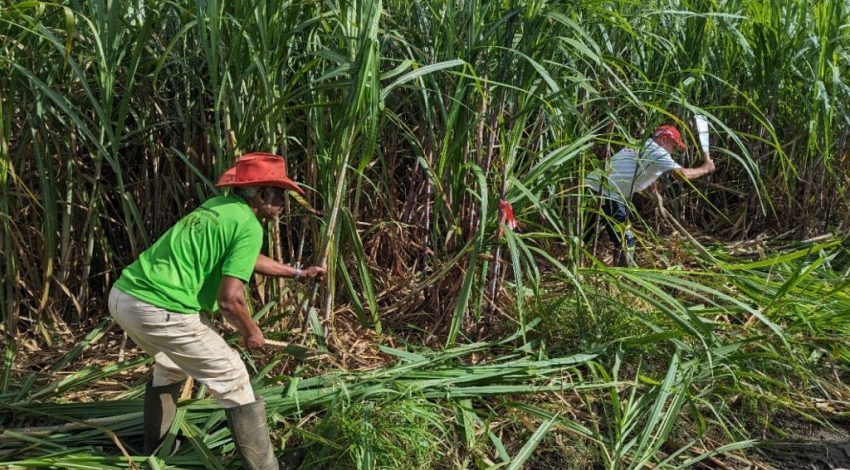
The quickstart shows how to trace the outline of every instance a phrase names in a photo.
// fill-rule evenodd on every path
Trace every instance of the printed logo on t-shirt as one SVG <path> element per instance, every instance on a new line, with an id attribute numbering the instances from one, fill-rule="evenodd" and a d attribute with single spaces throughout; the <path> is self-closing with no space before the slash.
<path id="1" fill-rule="evenodd" d="M 218 226 L 219 224 L 219 219 L 220 214 L 214 210 L 201 206 L 187 216 L 182 220 L 179 223 L 190 229 L 194 232 L 197 233 L 201 231 L 205 222 Z"/>

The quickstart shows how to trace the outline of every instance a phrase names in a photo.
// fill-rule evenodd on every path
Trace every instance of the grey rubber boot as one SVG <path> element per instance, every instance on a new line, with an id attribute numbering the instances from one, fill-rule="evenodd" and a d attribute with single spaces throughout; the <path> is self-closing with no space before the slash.
<path id="1" fill-rule="evenodd" d="M 173 422 L 177 409 L 177 402 L 184 382 L 157 387 L 153 387 L 149 381 L 146 386 L 144 400 L 144 418 L 143 422 L 144 432 L 144 455 L 150 455 L 154 453 Z"/>
<path id="2" fill-rule="evenodd" d="M 265 414 L 265 406 L 262 398 L 258 398 L 255 402 L 225 409 L 228 424 L 235 446 L 241 457 L 245 470 L 279 470 L 278 461 L 273 451 Z"/>

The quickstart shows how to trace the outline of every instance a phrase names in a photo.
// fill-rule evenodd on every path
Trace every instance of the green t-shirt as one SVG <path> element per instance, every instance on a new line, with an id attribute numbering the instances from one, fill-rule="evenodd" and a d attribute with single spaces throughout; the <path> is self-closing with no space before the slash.
<path id="1" fill-rule="evenodd" d="M 245 201 L 236 195 L 211 198 L 181 220 L 150 247 L 134 262 L 125 269 L 114 285 L 120 290 L 152 305 L 175 312 L 194 313 L 201 311 L 213 312 L 217 310 L 217 296 L 222 277 L 226 275 L 248 282 L 253 271 L 262 246 L 263 228 Z"/>

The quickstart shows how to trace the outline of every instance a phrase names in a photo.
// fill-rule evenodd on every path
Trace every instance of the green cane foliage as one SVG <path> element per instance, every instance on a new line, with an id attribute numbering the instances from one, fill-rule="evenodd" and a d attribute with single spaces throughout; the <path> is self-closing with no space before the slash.
<path id="1" fill-rule="evenodd" d="M 343 221 L 358 261 L 357 270 L 361 284 L 359 288 L 355 287 L 347 269 L 342 269 L 341 274 L 346 284 L 361 326 L 366 328 L 374 324 L 375 331 L 380 334 L 382 329 L 379 315 L 379 311 L 371 277 L 365 262 L 366 258 L 360 237 L 350 215 L 346 211 L 343 215 Z M 360 300 L 362 294 L 364 298 L 366 306 Z"/>
<path id="2" fill-rule="evenodd" d="M 553 417 L 544 423 L 539 427 L 506 468 L 512 470 L 517 470 L 521 469 L 532 453 L 539 445 L 548 432 L 551 430 L 555 423 L 557 417 Z"/>
<path id="3" fill-rule="evenodd" d="M 11 218 L 9 190 L 10 189 L 11 157 L 9 153 L 9 145 L 12 130 L 11 121 L 13 106 L 8 100 L 4 103 L 0 101 L 0 167 L 0 222 L 2 229 L 2 256 L 4 267 L 3 275 L 5 279 L 12 279 L 16 272 L 19 264 L 19 257 L 13 253 L 14 239 L 12 232 L 13 222 Z M 14 284 L 6 281 L 0 291 L 0 307 L 4 328 L 4 342 L 6 346 L 3 360 L 4 364 L 2 376 L 0 376 L 0 392 L 5 393 L 8 389 L 11 376 L 10 374 L 16 354 L 17 335 L 16 335 L 19 310 L 17 305 Z M 9 91 L 14 93 L 14 85 L 10 84 Z"/>
<path id="4" fill-rule="evenodd" d="M 452 318 L 451 327 L 448 334 L 447 345 L 454 345 L 461 328 L 462 322 L 467 316 L 468 301 L 474 288 L 476 277 L 480 274 L 476 267 L 479 260 L 478 254 L 482 252 L 485 234 L 484 230 L 478 230 L 472 246 L 471 254 L 464 278 L 462 287 L 459 294 Z M 487 205 L 487 196 L 486 189 L 482 187 L 480 195 L 482 208 L 486 209 Z M 475 170 L 479 177 L 479 184 L 483 185 L 483 176 L 477 168 Z"/>
<path id="5" fill-rule="evenodd" d="M 353 462 L 371 466 L 370 462 L 392 462 L 395 458 L 397 469 L 409 462 L 403 458 L 412 449 L 420 449 L 424 458 L 435 458 L 446 439 L 439 437 L 446 434 L 444 411 L 438 403 L 454 395 L 472 405 L 487 396 L 535 394 L 547 390 L 593 390 L 604 385 L 595 383 L 571 384 L 565 368 L 579 367 L 597 354 L 589 353 L 538 361 L 519 358 L 484 366 L 454 366 L 455 359 L 493 346 L 481 344 L 429 355 L 382 370 L 350 374 L 333 373 L 300 381 L 294 394 L 284 395 L 285 386 L 259 389 L 271 414 L 294 418 L 323 409 L 333 410 L 329 417 L 339 423 L 324 430 L 339 429 L 331 442 L 350 442 L 353 447 L 348 451 Z M 0 449 L 14 452 L 16 445 L 26 443 L 28 452 L 34 452 L 40 447 L 67 445 L 76 438 L 81 446 L 103 440 L 103 433 L 89 430 L 93 425 L 115 432 L 122 439 L 129 439 L 134 431 L 138 437 L 141 401 L 124 399 L 110 402 L 43 405 L 31 402 L 25 407 L 13 407 L 24 416 L 50 416 L 76 425 L 39 430 L 39 435 L 51 437 L 50 444 L 7 429 L 0 440 Z M 193 454 L 202 462 L 225 450 L 215 432 L 201 441 L 202 429 L 208 429 L 209 410 L 217 408 L 214 399 L 180 401 L 180 411 L 186 418 L 178 420 L 181 431 L 192 443 L 191 450 L 183 448 L 175 457 L 159 454 L 159 461 L 177 464 Z M 359 414 L 360 418 L 354 425 L 357 431 L 347 430 L 346 420 Z M 48 453 L 41 457 L 46 462 L 62 462 Z M 224 419 L 223 413 L 213 413 L 220 429 Z M 95 452 L 89 455 L 92 460 L 109 456 Z M 542 435 L 538 434 L 527 445 L 536 445 Z M 22 466 L 29 460 L 11 461 Z M 422 433 L 410 433 L 411 425 Z M 79 447 L 79 456 L 87 453 Z M 113 418 L 121 414 L 121 421 Z M 421 468 L 428 468 L 426 460 Z"/>
<path id="6" fill-rule="evenodd" d="M 220 458 L 209 448 L 205 441 L 207 434 L 195 426 L 178 418 L 183 418 L 178 415 L 175 419 L 175 423 L 180 423 L 181 431 L 193 448 L 199 461 L 205 468 L 218 470 L 224 468 L 221 464 Z M 165 452 L 161 451 L 158 456 L 165 460 Z"/>
<path id="7" fill-rule="evenodd" d="M 357 46 L 350 43 L 345 46 L 349 54 L 338 54 L 333 49 L 341 37 L 333 33 L 326 38 L 312 28 L 330 18 L 330 25 L 345 25 L 333 20 L 333 14 L 321 14 L 310 6 L 287 5 L 283 13 L 263 4 L 248 6 L 236 3 L 231 11 L 220 2 L 207 3 L 185 11 L 167 3 L 155 11 L 147 7 L 137 11 L 119 3 L 119 8 L 110 8 L 100 3 L 92 4 L 90 11 L 78 12 L 66 7 L 54 14 L 43 4 L 29 2 L 19 6 L 9 18 L 25 24 L 29 11 L 34 11 L 40 21 L 62 20 L 61 29 L 55 30 L 19 29 L 22 39 L 41 41 L 38 45 L 48 51 L 62 51 L 62 70 L 82 86 L 81 90 L 99 122 L 116 122 L 99 130 L 87 124 L 88 118 L 74 114 L 77 102 L 63 103 L 57 96 L 52 102 L 61 113 L 70 114 L 77 127 L 88 134 L 78 144 L 94 148 L 101 159 L 109 160 L 119 146 L 131 116 L 140 122 L 146 118 L 138 111 L 146 103 L 157 102 L 158 97 L 147 94 L 133 94 L 133 88 L 143 88 L 147 80 L 155 80 L 154 89 L 170 86 L 160 79 L 166 63 L 171 63 L 185 71 L 199 69 L 209 76 L 212 116 L 200 116 L 201 121 L 211 122 L 211 143 L 204 152 L 212 151 L 211 179 L 229 164 L 230 155 L 245 151 L 245 144 L 240 143 L 266 135 L 275 136 L 270 142 L 248 147 L 289 153 L 286 144 L 293 143 L 304 148 L 307 155 L 316 155 L 316 142 L 336 142 L 325 155 L 337 154 L 342 142 L 351 142 L 344 129 L 350 129 L 351 116 L 369 108 L 368 115 L 374 116 L 380 113 L 380 104 L 395 96 L 402 96 L 408 87 L 420 97 L 427 116 L 446 116 L 445 126 L 439 118 L 433 122 L 439 126 L 428 131 L 441 145 L 439 149 L 438 177 L 449 182 L 448 202 L 447 213 L 438 214 L 438 221 L 444 218 L 449 224 L 431 224 L 441 240 L 447 239 L 442 232 L 451 227 L 462 227 L 455 222 L 466 220 L 466 215 L 458 212 L 467 198 L 462 190 L 471 176 L 453 168 L 472 159 L 481 164 L 490 177 L 496 178 L 499 173 L 489 171 L 500 166 L 501 179 L 522 173 L 521 167 L 535 160 L 534 152 L 523 158 L 515 156 L 500 160 L 516 153 L 509 148 L 490 157 L 487 142 L 490 134 L 502 136 L 504 130 L 517 137 L 519 129 L 527 129 L 525 141 L 546 143 L 550 133 L 567 140 L 574 136 L 587 136 L 599 127 L 583 119 L 596 119 L 596 109 L 600 109 L 605 118 L 617 123 L 617 129 L 630 134 L 633 130 L 632 119 L 617 117 L 614 109 L 635 117 L 635 111 L 628 111 L 629 105 L 641 113 L 663 110 L 665 104 L 674 104 L 690 110 L 695 100 L 710 102 L 714 96 L 722 96 L 723 91 L 734 90 L 733 97 L 744 97 L 747 87 L 755 84 L 770 88 L 763 79 L 748 82 L 736 81 L 719 73 L 710 61 L 718 59 L 721 54 L 697 54 L 694 50 L 709 51 L 717 45 L 737 45 L 747 51 L 764 52 L 769 50 L 773 57 L 787 61 L 794 44 L 806 40 L 795 34 L 808 29 L 798 25 L 791 26 L 795 20 L 804 25 L 814 23 L 819 36 L 818 65 L 805 68 L 797 67 L 792 70 L 817 70 L 822 78 L 829 71 L 831 58 L 844 60 L 839 48 L 847 33 L 838 26 L 846 13 L 840 2 L 821 2 L 813 15 L 805 15 L 800 8 L 790 8 L 794 15 L 780 23 L 774 23 L 782 16 L 769 13 L 783 5 L 751 4 L 751 23 L 744 22 L 748 17 L 720 12 L 712 9 L 719 7 L 700 4 L 692 5 L 693 11 L 663 6 L 652 9 L 630 4 L 623 12 L 628 13 L 629 23 L 623 13 L 611 16 L 609 9 L 601 10 L 590 4 L 568 14 L 551 5 L 536 3 L 518 4 L 501 11 L 496 5 L 468 2 L 446 8 L 423 8 L 418 4 L 402 14 L 400 6 L 392 3 L 385 6 L 393 15 L 393 25 L 397 29 L 413 25 L 410 36 L 401 37 L 399 43 L 407 47 L 388 49 L 393 53 L 407 54 L 384 76 L 392 77 L 401 73 L 407 65 L 419 61 L 426 65 L 403 75 L 385 87 L 370 85 L 366 95 L 363 80 L 356 82 L 346 79 L 345 74 L 351 67 L 340 67 L 338 60 L 344 57 L 355 58 L 361 68 L 358 77 L 377 77 L 382 57 L 370 53 L 356 59 Z M 301 125 L 295 118 L 298 109 L 291 106 L 292 100 L 312 97 L 317 106 L 344 101 L 339 92 L 347 84 L 353 84 L 365 107 L 347 106 L 348 120 L 327 119 L 331 114 L 311 111 L 313 128 L 306 139 L 300 136 Z M 716 121 L 732 139 L 740 138 L 731 131 L 740 127 L 725 124 L 730 118 L 739 119 L 742 115 L 735 102 L 716 100 Z M 120 180 L 125 172 L 119 159 L 109 163 L 115 170 L 118 179 L 121 204 L 126 206 L 125 218 L 136 225 L 147 215 L 133 208 L 134 197 L 121 188 Z M 424 56 L 409 57 L 416 49 L 408 47 L 424 34 L 441 39 L 434 44 L 445 49 L 435 49 L 446 60 L 433 62 Z M 95 88 L 88 86 L 91 81 L 82 79 L 87 74 L 73 55 L 68 55 L 64 51 L 92 45 L 92 63 L 97 64 Z M 460 63 L 468 63 L 471 73 L 448 82 L 455 88 L 444 94 L 439 81 L 446 71 L 457 67 Z M 383 5 L 363 3 L 361 12 L 339 10 L 345 16 L 372 18 L 372 26 L 362 30 L 374 33 L 381 28 L 369 11 L 380 11 Z M 152 31 L 162 27 L 173 36 L 151 51 L 161 54 L 149 62 L 144 44 L 154 42 Z M 368 167 L 377 132 L 373 124 L 370 130 L 363 130 L 366 137 L 358 168 Z M 168 61 L 169 55 L 193 49 L 202 51 L 196 63 Z M 62 213 L 62 223 L 47 221 L 61 230 L 64 239 L 70 242 L 68 226 L 77 216 L 66 209 Z M 193 114 L 191 106 L 169 114 L 185 125 L 186 132 L 192 132 L 193 124 L 184 121 Z M 32 74 L 26 80 L 29 86 L 46 94 L 50 88 L 49 83 Z M 131 232 L 131 243 L 143 247 L 151 234 L 140 227 L 135 233 Z M 75 187 L 70 180 L 62 198 L 65 208 L 74 207 Z M 747 39 L 754 32 L 754 38 L 768 37 L 756 28 L 769 28 L 774 42 L 762 44 Z M 673 60 L 691 74 L 689 79 L 665 71 L 670 69 Z M 453 96 L 451 104 L 434 113 L 432 103 L 440 102 L 446 96 Z M 92 42 L 74 42 L 72 33 L 92 34 Z M 609 89 L 593 88 L 585 76 L 599 77 L 594 81 L 608 84 Z M 129 33 L 121 33 L 117 26 L 122 20 L 134 27 Z M 133 134 L 137 143 L 151 149 L 144 134 Z M 613 109 L 607 104 L 624 97 L 629 104 Z M 62 253 L 48 256 L 67 260 L 73 248 L 67 247 Z M 177 28 L 172 18 L 180 14 L 189 21 Z M 89 222 L 86 232 L 89 238 L 96 237 L 97 227 Z M 304 44 L 307 55 L 292 54 L 296 44 Z M 775 102 L 771 93 L 761 93 L 759 102 Z M 756 122 L 752 124 L 774 134 L 770 123 Z M 556 123 L 558 128 L 533 127 L 536 122 Z M 69 159 L 64 166 L 72 175 L 78 166 Z M 838 109 L 841 99 L 829 98 L 829 109 Z M 59 192 L 47 192 L 48 204 L 59 198 Z M 86 253 L 95 253 L 96 243 L 84 243 Z M 846 88 L 840 83 L 826 89 L 836 90 L 836 97 Z M 339 173 L 340 165 L 333 165 L 321 174 Z M 634 52 L 618 59 L 617 54 L 627 46 Z M 486 130 L 480 137 L 468 131 L 483 126 Z M 663 29 L 666 38 L 659 43 L 664 47 L 653 45 Z M 575 109 L 581 113 L 575 117 L 565 113 L 561 109 Z M 298 71 L 292 80 L 287 80 L 283 75 L 291 70 Z M 783 165 L 782 174 L 793 174 L 793 166 Z M 335 58 L 327 65 L 311 57 Z M 246 100 L 234 99 L 249 90 L 253 91 Z M 521 139 L 512 138 L 507 142 L 516 149 Z M 690 57 L 669 54 L 678 51 L 690 51 Z M 392 99 L 395 115 L 404 110 Z M 637 72 L 637 79 L 627 78 L 625 71 Z M 771 69 L 785 71 L 791 67 L 780 64 Z M 637 124 L 658 119 L 650 117 L 637 119 Z M 294 161 L 295 174 L 301 169 L 297 157 Z M 456 21 L 452 28 L 444 28 L 445 21 Z M 449 136 L 468 136 L 467 143 Z M 96 185 L 87 193 L 97 195 L 100 191 Z M 757 109 L 743 112 L 758 118 Z M 772 77 L 780 83 L 784 76 L 773 73 Z M 121 87 L 115 87 L 116 76 L 122 77 Z M 147 102 L 131 99 L 135 96 L 150 98 Z M 51 292 L 41 288 L 40 300 Z M 475 219 L 469 219 L 469 228 L 476 229 Z M 184 142 L 191 142 L 193 137 L 185 132 Z M 828 146 L 836 140 L 824 134 Z M 574 87 L 575 92 L 561 84 L 562 80 Z M 187 104 L 193 102 L 192 95 L 185 94 Z M 775 119 L 775 112 L 767 112 L 768 119 Z M 287 44 L 282 48 L 272 48 L 271 44 Z M 126 35 L 131 33 L 136 35 L 131 43 Z M 39 69 L 20 67 L 19 72 Z M 509 118 L 493 118 L 500 112 Z M 793 34 L 779 35 L 783 28 Z M 520 46 L 504 48 L 503 44 L 516 44 Z M 712 83 L 709 73 L 720 79 Z M 114 119 L 110 118 L 112 112 L 108 107 L 115 107 Z M 440 31 L 450 31 L 444 40 Z M 317 139 L 324 135 L 334 137 L 326 140 Z M 727 65 L 721 71 L 736 69 Z M 204 23 L 197 23 L 197 18 L 204 18 Z M 547 41 L 554 36 L 561 41 Z M 227 44 L 229 48 L 220 48 L 219 44 Z M 802 59 L 813 55 L 799 54 Z M 331 128 L 344 132 L 328 132 Z M 777 146 L 775 142 L 766 141 L 771 146 Z M 693 97 L 681 95 L 693 92 Z M 125 69 L 129 73 L 115 73 Z M 48 158 L 45 151 L 40 158 Z M 467 148 L 476 150 L 471 155 Z M 776 148 L 779 155 L 786 153 Z M 678 97 L 671 90 L 678 90 Z M 469 24 L 468 31 L 462 25 Z M 705 89 L 698 88 L 704 82 Z M 147 127 L 149 133 L 155 128 Z"/>
<path id="8" fill-rule="evenodd" d="M 97 325 L 70 351 L 50 367 L 52 371 L 59 371 L 75 360 L 89 347 L 100 340 L 103 336 L 107 334 L 115 324 L 111 317 L 107 317 Z"/>

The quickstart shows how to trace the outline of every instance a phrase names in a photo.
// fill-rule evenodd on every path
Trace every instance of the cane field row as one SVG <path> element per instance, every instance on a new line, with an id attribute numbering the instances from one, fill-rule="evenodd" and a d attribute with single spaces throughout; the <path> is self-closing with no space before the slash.
<path id="1" fill-rule="evenodd" d="M 326 353 L 303 363 L 276 349 L 242 355 L 266 404 L 276 450 L 292 469 L 786 469 L 809 464 L 802 437 L 846 447 L 850 405 L 850 171 L 850 3 L 846 0 L 296 0 L 56 0 L 0 0 L 0 314 L 3 339 L 0 369 L 0 467 L 13 469 L 240 468 L 222 411 L 202 385 L 187 386 L 168 439 L 181 441 L 173 455 L 141 456 L 142 395 L 152 361 L 122 335 L 105 310 L 105 296 L 122 269 L 187 212 L 219 191 L 213 183 L 242 153 L 279 153 L 308 196 L 289 198 L 281 223 L 269 225 L 264 251 L 287 264 L 327 264 L 329 275 L 323 283 L 303 284 L 257 278 L 249 290 L 255 317 L 269 338 L 306 345 Z M 583 245 L 580 231 L 592 206 L 582 189 L 585 175 L 621 147 L 641 143 L 658 124 L 677 125 L 689 148 L 676 158 L 685 167 L 701 163 L 693 116 L 707 116 L 717 172 L 688 184 L 662 177 L 657 202 L 640 195 L 632 202 L 640 268 L 612 268 L 605 234 Z M 233 329 L 221 323 L 222 333 L 239 349 Z"/>

